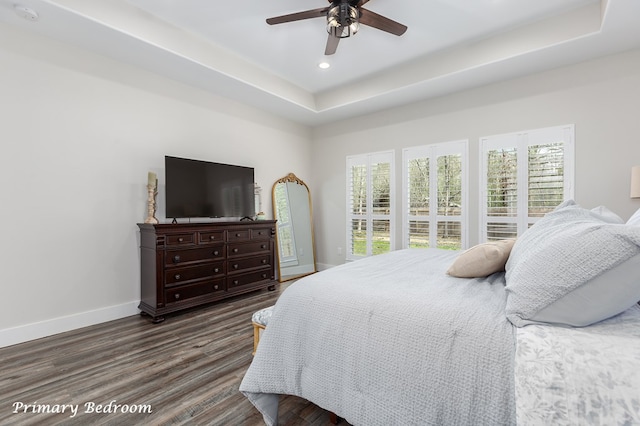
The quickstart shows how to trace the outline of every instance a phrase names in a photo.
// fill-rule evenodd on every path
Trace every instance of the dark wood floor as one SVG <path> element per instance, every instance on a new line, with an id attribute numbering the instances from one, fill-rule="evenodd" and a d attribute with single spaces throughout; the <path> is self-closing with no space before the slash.
<path id="1" fill-rule="evenodd" d="M 69 425 L 182 425 L 263 425 L 262 416 L 237 389 L 252 359 L 253 332 L 250 319 L 253 312 L 273 304 L 286 284 L 278 290 L 257 292 L 180 314 L 169 315 L 163 323 L 154 326 L 146 317 L 134 316 L 0 349 L 0 425 L 25 425 L 58 424 Z M 280 425 L 330 425 L 328 413 L 300 398 L 285 396 L 280 401 Z M 70 411 L 56 414 L 34 413 L 33 405 L 57 408 L 56 404 L 79 405 L 75 418 Z M 129 410 L 147 410 L 150 405 L 151 413 L 122 413 L 123 407 L 115 409 L 113 404 L 121 404 Z M 88 412 L 91 403 L 103 406 L 104 413 Z M 22 403 L 21 414 L 12 413 Z"/>

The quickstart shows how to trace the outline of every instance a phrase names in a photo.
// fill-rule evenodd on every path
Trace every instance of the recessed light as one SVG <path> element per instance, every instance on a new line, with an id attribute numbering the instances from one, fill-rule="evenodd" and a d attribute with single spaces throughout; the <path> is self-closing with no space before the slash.
<path id="1" fill-rule="evenodd" d="M 322 62 L 318 64 L 318 67 L 322 69 L 326 69 L 330 68 L 331 65 L 327 62 Z"/>

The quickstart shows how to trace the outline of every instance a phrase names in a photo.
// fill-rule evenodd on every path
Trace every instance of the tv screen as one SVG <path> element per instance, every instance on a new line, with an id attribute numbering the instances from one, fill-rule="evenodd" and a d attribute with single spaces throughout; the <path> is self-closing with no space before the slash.
<path id="1" fill-rule="evenodd" d="M 254 168 L 212 162 L 165 156 L 166 212 L 166 218 L 184 218 L 203 217 L 212 218 L 236 218 L 251 217 L 255 215 Z"/>

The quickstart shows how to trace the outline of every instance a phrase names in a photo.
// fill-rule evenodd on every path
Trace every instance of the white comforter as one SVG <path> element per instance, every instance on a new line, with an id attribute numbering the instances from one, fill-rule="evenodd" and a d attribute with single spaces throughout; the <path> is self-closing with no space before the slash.
<path id="1" fill-rule="evenodd" d="M 414 425 L 473 424 L 506 425 L 515 423 L 513 368 L 515 345 L 515 329 L 505 318 L 504 274 L 498 273 L 484 279 L 460 279 L 447 276 L 445 271 L 459 253 L 435 249 L 397 251 L 347 264 L 305 278 L 290 286 L 278 300 L 268 326 L 263 334 L 255 357 L 239 388 L 262 413 L 268 426 L 277 424 L 278 394 L 297 395 L 335 413 L 355 425 Z"/>

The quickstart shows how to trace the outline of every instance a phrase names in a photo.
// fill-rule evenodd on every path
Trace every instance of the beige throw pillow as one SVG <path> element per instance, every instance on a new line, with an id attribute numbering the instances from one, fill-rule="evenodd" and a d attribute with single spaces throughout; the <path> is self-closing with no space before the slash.
<path id="1" fill-rule="evenodd" d="M 505 270 L 505 265 L 509 257 L 512 248 L 516 239 L 506 239 L 477 245 L 461 253 L 447 271 L 448 274 L 455 277 L 466 278 L 485 277 L 493 273 Z"/>

